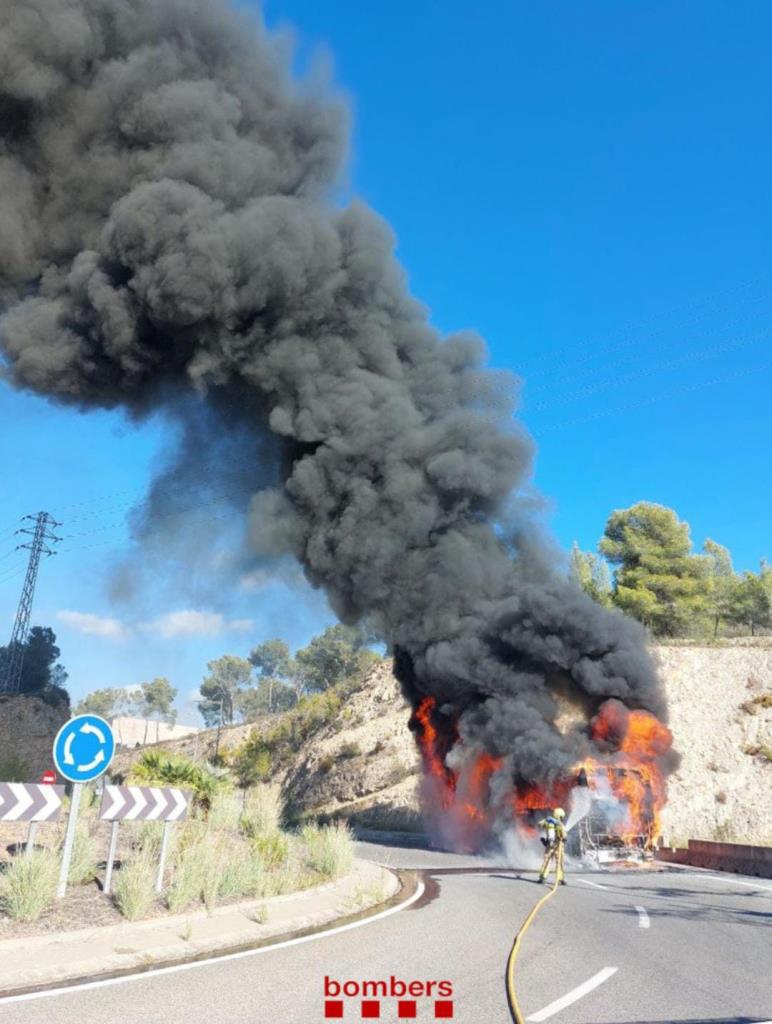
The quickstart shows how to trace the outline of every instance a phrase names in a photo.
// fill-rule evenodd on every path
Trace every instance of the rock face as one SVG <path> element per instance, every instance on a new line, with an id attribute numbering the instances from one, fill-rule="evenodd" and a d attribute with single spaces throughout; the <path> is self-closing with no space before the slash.
<path id="1" fill-rule="evenodd" d="M 284 781 L 284 792 L 289 805 L 297 812 L 347 816 L 360 825 L 383 828 L 404 829 L 420 828 L 417 793 L 420 765 L 412 733 L 407 729 L 410 711 L 388 664 L 384 663 L 372 670 L 363 689 L 353 694 L 336 718 L 321 730 L 306 744 Z"/>
<path id="2" fill-rule="evenodd" d="M 0 696 L 0 781 L 37 782 L 43 772 L 53 767 L 52 758 L 53 741 L 59 729 L 69 717 L 69 711 L 65 706 L 53 707 L 33 695 Z"/>
<path id="3" fill-rule="evenodd" d="M 669 803 L 663 814 L 664 837 L 677 844 L 689 838 L 772 844 L 772 713 L 772 706 L 765 706 L 764 693 L 772 705 L 772 639 L 723 647 L 657 646 L 655 652 L 670 708 L 670 726 L 682 760 L 678 771 L 670 778 Z M 360 824 L 384 828 L 414 828 L 420 826 L 417 792 L 419 761 L 408 725 L 409 710 L 387 665 L 376 669 L 367 687 L 352 697 L 341 718 L 329 724 L 306 745 L 284 788 L 293 805 L 307 812 L 347 814 Z"/>
<path id="4" fill-rule="evenodd" d="M 670 705 L 670 726 L 683 763 L 669 781 L 669 802 L 663 814 L 663 837 L 675 845 L 681 845 L 687 838 L 765 844 L 772 843 L 772 706 L 764 707 L 764 694 L 772 705 L 772 642 L 767 646 L 736 645 L 723 647 L 694 647 L 658 646 L 656 653 Z"/>

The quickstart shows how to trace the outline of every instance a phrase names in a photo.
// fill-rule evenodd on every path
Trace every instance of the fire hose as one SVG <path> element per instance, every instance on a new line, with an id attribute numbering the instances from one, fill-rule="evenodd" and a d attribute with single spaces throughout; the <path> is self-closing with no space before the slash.
<path id="1" fill-rule="evenodd" d="M 525 1020 L 518 1003 L 515 984 L 515 964 L 522 940 L 527 930 L 541 908 L 556 892 L 560 883 L 560 878 L 563 852 L 562 845 L 558 852 L 558 865 L 556 865 L 555 880 L 552 888 L 539 899 L 529 913 L 516 935 L 507 962 L 505 980 L 509 1010 L 514 1024 L 525 1024 Z"/>

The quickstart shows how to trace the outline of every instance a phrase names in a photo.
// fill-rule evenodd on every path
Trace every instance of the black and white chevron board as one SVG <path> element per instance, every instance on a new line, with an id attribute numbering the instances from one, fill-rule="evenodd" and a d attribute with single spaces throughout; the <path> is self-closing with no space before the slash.
<path id="1" fill-rule="evenodd" d="M 167 822 L 183 820 L 187 816 L 189 804 L 189 794 L 183 790 L 167 787 L 160 788 L 137 786 L 104 785 L 100 810 L 100 819 L 114 821 L 126 821 L 130 820 L 143 821 L 153 820 Z"/>
<path id="2" fill-rule="evenodd" d="M 39 822 L 54 822 L 59 819 L 64 791 L 64 786 L 44 784 L 4 783 L 0 783 L 0 821 Z"/>

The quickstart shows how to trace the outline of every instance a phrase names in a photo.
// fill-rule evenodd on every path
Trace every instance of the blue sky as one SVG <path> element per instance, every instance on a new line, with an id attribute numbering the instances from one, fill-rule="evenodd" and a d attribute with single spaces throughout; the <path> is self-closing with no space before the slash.
<path id="1" fill-rule="evenodd" d="M 549 499 L 549 522 L 561 544 L 594 548 L 610 510 L 644 499 L 671 505 L 690 524 L 697 547 L 709 536 L 729 546 L 738 569 L 757 568 L 760 556 L 772 557 L 770 447 L 772 267 L 770 263 L 772 152 L 770 121 L 772 7 L 764 3 L 485 2 L 361 4 L 344 0 L 268 0 L 264 12 L 271 27 L 295 26 L 301 69 L 321 53 L 351 100 L 355 123 L 348 187 L 392 221 L 413 288 L 442 331 L 474 327 L 488 340 L 491 364 L 516 371 L 524 380 L 522 416 L 539 443 L 534 482 Z M 75 698 L 98 686 L 131 685 L 164 673 L 185 697 L 196 689 L 209 659 L 225 652 L 244 654 L 258 641 L 280 634 L 297 645 L 333 619 L 321 595 L 311 592 L 289 567 L 278 581 L 259 579 L 202 601 L 145 583 L 129 602 L 110 599 L 111 568 L 128 552 L 125 512 L 140 497 L 164 446 L 163 424 L 131 428 L 118 415 L 65 411 L 0 385 L 0 465 L 6 498 L 0 518 L 0 619 L 9 631 L 22 580 L 24 553 L 13 553 L 13 528 L 20 515 L 45 508 L 64 521 L 62 552 L 42 567 L 32 622 L 55 627 Z M 182 719 L 197 717 L 186 702 Z"/>

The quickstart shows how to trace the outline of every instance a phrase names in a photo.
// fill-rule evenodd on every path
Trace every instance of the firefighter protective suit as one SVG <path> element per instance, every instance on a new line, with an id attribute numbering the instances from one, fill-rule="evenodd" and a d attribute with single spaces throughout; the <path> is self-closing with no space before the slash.
<path id="1" fill-rule="evenodd" d="M 544 858 L 539 876 L 539 882 L 543 883 L 548 876 L 551 866 L 554 860 L 557 882 L 565 885 L 564 870 L 564 852 L 566 832 L 563 822 L 565 812 L 560 808 L 556 808 L 553 814 L 539 821 L 538 826 L 544 831 L 541 841 L 545 848 Z"/>

